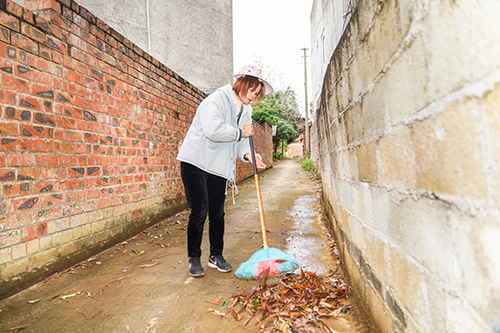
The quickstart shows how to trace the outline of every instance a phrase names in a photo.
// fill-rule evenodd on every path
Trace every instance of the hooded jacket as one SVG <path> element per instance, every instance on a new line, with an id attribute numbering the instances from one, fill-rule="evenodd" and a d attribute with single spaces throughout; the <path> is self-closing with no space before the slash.
<path id="1" fill-rule="evenodd" d="M 241 130 L 244 125 L 251 122 L 251 106 L 245 105 L 239 121 L 237 121 L 237 113 L 234 93 L 231 85 L 229 84 L 218 89 L 202 101 L 198 108 L 195 116 L 182 144 L 177 157 L 178 160 L 191 164 L 207 172 L 225 178 L 234 183 L 236 172 L 236 158 L 248 163 L 244 155 L 250 152 L 249 138 L 241 138 Z"/>

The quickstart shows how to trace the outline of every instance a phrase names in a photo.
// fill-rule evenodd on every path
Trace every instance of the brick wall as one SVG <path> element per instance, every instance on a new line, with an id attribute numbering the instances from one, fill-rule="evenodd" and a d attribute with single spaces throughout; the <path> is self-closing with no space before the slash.
<path id="1" fill-rule="evenodd" d="M 167 215 L 186 207 L 178 163 L 175 159 L 179 145 L 204 94 L 71 0 L 25 0 L 26 9 L 8 0 L 0 0 L 0 184 L 1 188 L 0 213 L 0 295 L 6 296 L 52 273 L 103 249 L 107 245 L 130 236 L 127 231 L 135 232 Z M 28 9 L 41 10 L 38 16 Z"/>
<path id="2" fill-rule="evenodd" d="M 255 135 L 253 136 L 254 146 L 255 151 L 262 156 L 263 161 L 266 165 L 266 169 L 273 167 L 273 154 L 272 129 L 270 125 L 266 122 L 259 123 L 253 120 L 254 131 L 255 129 Z M 236 178 L 238 183 L 254 175 L 253 167 L 251 163 L 245 163 L 237 159 L 237 174 Z"/>
<path id="3" fill-rule="evenodd" d="M 381 1 L 360 0 L 334 53 L 324 79 L 320 108 L 317 113 L 319 154 L 325 203 L 358 301 L 370 313 L 380 332 L 497 332 L 500 328 L 500 259 L 498 242 L 500 234 L 500 56 L 499 2 L 387 0 Z"/>
<path id="4" fill-rule="evenodd" d="M 301 157 L 301 159 L 304 155 L 304 143 L 300 142 L 301 143 L 293 143 L 288 145 L 287 150 L 285 156 L 289 157 L 290 158 L 297 157 Z"/>

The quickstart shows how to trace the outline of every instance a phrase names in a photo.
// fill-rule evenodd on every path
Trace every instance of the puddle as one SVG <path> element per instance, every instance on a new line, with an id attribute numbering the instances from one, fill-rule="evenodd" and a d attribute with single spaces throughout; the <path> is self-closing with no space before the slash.
<path id="1" fill-rule="evenodd" d="M 320 214 L 314 209 L 316 198 L 312 195 L 304 195 L 296 200 L 292 209 L 288 210 L 287 213 L 293 221 L 293 225 L 290 231 L 290 235 L 287 239 L 287 247 L 286 252 L 295 255 L 302 269 L 319 274 L 324 274 L 328 272 L 330 267 L 316 258 L 321 257 L 321 252 L 325 250 L 326 246 L 321 239 L 321 231 L 313 225 L 316 221 L 314 217 Z"/>

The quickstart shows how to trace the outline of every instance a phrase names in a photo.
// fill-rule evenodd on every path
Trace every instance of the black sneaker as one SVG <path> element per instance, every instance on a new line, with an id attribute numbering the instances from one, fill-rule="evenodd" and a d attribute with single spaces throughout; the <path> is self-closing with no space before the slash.
<path id="1" fill-rule="evenodd" d="M 190 275 L 195 277 L 202 276 L 204 275 L 204 271 L 202 265 L 201 267 L 201 262 L 199 257 L 190 257 L 189 260 L 189 264 L 190 268 L 189 273 Z"/>
<path id="2" fill-rule="evenodd" d="M 216 268 L 221 272 L 228 272 L 232 270 L 232 266 L 228 263 L 226 261 L 223 257 L 222 255 L 210 255 L 209 260 L 207 265 L 212 268 Z"/>

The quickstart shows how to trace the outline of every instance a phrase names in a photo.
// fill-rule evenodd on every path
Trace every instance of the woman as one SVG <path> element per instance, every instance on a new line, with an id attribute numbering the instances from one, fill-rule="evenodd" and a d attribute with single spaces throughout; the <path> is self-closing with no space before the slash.
<path id="1" fill-rule="evenodd" d="M 190 276 L 201 276 L 205 274 L 200 260 L 203 229 L 207 214 L 209 218 L 209 230 L 210 252 L 208 267 L 216 268 L 222 272 L 228 272 L 232 270 L 231 265 L 223 258 L 224 214 L 224 206 L 227 187 L 235 187 L 236 157 L 245 162 L 252 162 L 248 137 L 254 135 L 254 131 L 251 118 L 252 108 L 249 104 L 253 101 L 259 102 L 263 96 L 272 93 L 273 89 L 269 83 L 262 79 L 262 71 L 254 66 L 244 66 L 238 74 L 232 75 L 237 78 L 233 86 L 229 84 L 219 89 L 207 97 L 199 106 L 176 159 L 181 160 L 181 176 L 185 188 L 186 198 L 191 211 L 187 228 L 188 252 L 190 268 L 189 272 Z M 256 163 L 258 168 L 262 169 L 266 167 L 260 155 L 256 153 Z"/>

